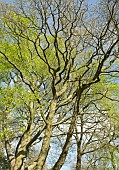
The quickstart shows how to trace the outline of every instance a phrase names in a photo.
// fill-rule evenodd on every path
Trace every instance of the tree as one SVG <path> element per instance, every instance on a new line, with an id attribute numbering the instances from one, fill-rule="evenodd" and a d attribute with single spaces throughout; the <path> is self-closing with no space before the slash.
<path id="1" fill-rule="evenodd" d="M 57 159 L 50 169 L 55 170 L 59 170 L 65 162 L 69 150 L 72 143 L 73 136 L 78 129 L 77 120 L 79 117 L 81 122 L 83 114 L 80 111 L 80 105 L 83 109 L 93 103 L 85 101 L 91 96 L 91 88 L 94 89 L 98 83 L 99 85 L 105 74 L 105 79 L 108 83 L 109 75 L 114 76 L 115 73 L 118 73 L 118 65 L 117 61 L 118 57 L 118 44 L 119 42 L 117 8 L 119 4 L 116 0 L 112 1 L 106 0 L 103 4 L 101 12 L 96 10 L 93 17 L 88 17 L 89 12 L 85 3 L 84 0 L 77 1 L 59 0 L 44 1 L 38 0 L 25 1 L 20 0 L 16 5 L 18 6 L 1 4 L 1 36 L 0 45 L 1 75 L 5 76 L 5 79 L 1 78 L 1 121 L 1 137 L 5 147 L 11 170 L 26 169 L 42 170 L 46 164 L 51 148 L 52 140 L 58 133 L 57 129 L 59 128 L 66 127 L 66 131 L 61 152 L 56 159 Z M 36 143 L 38 143 L 38 155 L 29 167 L 26 162 L 29 152 Z M 76 169 L 81 170 L 81 156 L 80 151 L 82 136 L 81 138 L 76 140 L 77 144 L 77 158 Z M 103 14 L 103 9 L 107 9 L 107 15 Z M 83 102 L 87 102 L 87 106 L 83 106 Z M 98 140 L 100 140 L 100 135 L 98 134 Z M 102 16 L 104 17 L 104 21 L 101 20 Z M 8 64 L 8 71 L 6 68 Z M 90 92 L 88 95 L 88 89 Z M 98 113 L 92 113 L 95 115 Z"/>
<path id="2" fill-rule="evenodd" d="M 5 155 L 4 157 L 3 148 L 2 144 L 0 144 L 0 170 L 4 170 L 2 169 L 8 170 L 9 168 L 9 164 L 6 157 Z"/>

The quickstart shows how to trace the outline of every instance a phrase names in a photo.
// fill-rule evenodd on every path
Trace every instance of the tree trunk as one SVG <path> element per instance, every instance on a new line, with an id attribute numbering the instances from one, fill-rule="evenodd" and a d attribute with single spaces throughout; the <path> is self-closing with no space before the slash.
<path id="1" fill-rule="evenodd" d="M 29 142 L 31 138 L 30 131 L 30 129 L 28 133 L 27 131 L 25 135 L 24 133 L 24 137 L 23 137 L 21 142 L 20 147 L 17 152 L 15 158 L 15 164 L 13 170 L 24 170 L 25 168 L 25 164 L 24 163 L 25 159 L 27 156 L 27 151 L 28 153 L 27 149 L 27 145 Z"/>
<path id="2" fill-rule="evenodd" d="M 75 121 L 76 119 L 76 115 L 74 114 L 73 113 L 71 123 L 68 131 L 66 141 L 62 150 L 62 153 L 61 153 L 59 158 L 53 167 L 53 168 L 50 169 L 53 170 L 60 170 L 64 163 L 66 159 L 66 157 L 68 153 L 69 148 L 71 143 L 72 136 L 73 134 Z"/>
<path id="3" fill-rule="evenodd" d="M 5 146 L 7 154 L 7 159 L 9 160 L 9 164 L 10 166 L 9 165 L 10 170 L 13 170 L 15 163 L 15 159 L 11 151 L 11 145 L 7 139 L 5 142 Z"/>
<path id="4" fill-rule="evenodd" d="M 48 115 L 46 129 L 44 139 L 42 145 L 40 154 L 38 160 L 35 170 L 43 170 L 44 165 L 48 154 L 48 152 L 50 148 L 50 140 L 52 133 L 52 123 L 54 116 L 56 108 L 57 100 L 55 99 L 53 99 L 51 105 L 49 116 Z"/>
<path id="5" fill-rule="evenodd" d="M 32 125 L 34 117 L 34 104 L 32 101 L 30 104 L 29 111 L 30 109 L 29 120 L 28 125 L 26 130 L 22 136 L 21 137 L 17 145 L 15 156 L 15 164 L 13 170 L 24 170 L 25 168 L 25 160 L 27 156 L 28 148 L 27 146 L 31 139 L 32 135 Z"/>
<path id="6" fill-rule="evenodd" d="M 77 157 L 76 170 L 81 170 L 81 156 L 82 158 L 80 147 L 78 147 L 77 150 Z"/>

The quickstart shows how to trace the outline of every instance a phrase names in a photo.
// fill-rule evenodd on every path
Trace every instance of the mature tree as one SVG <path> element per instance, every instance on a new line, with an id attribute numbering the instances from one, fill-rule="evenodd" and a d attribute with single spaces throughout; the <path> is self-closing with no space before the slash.
<path id="1" fill-rule="evenodd" d="M 92 12 L 93 16 L 89 16 L 90 13 L 84 0 L 74 0 L 69 2 L 69 0 L 52 0 L 48 1 L 36 0 L 21 0 L 17 2 L 17 6 L 1 4 L 1 17 L 0 28 L 1 38 L 0 42 L 1 80 L 1 111 L 0 116 L 1 120 L 1 138 L 6 150 L 7 156 L 11 170 L 21 170 L 28 169 L 43 170 L 47 161 L 52 148 L 51 145 L 54 138 L 58 133 L 58 128 L 66 127 L 66 129 L 63 140 L 63 145 L 59 154 L 51 168 L 53 170 L 57 170 L 61 169 L 65 162 L 72 143 L 73 135 L 76 137 L 77 153 L 77 158 L 76 169 L 81 170 L 81 150 L 83 136 L 83 120 L 85 123 L 85 129 L 90 127 L 87 127 L 88 121 L 94 125 L 95 129 L 93 135 L 86 137 L 87 141 L 93 140 L 92 137 L 96 135 L 96 142 L 100 143 L 100 141 L 105 139 L 108 135 L 109 131 L 108 126 L 103 132 L 107 134 L 102 136 L 98 133 L 106 125 L 101 126 L 97 125 L 96 118 L 99 114 L 103 113 L 100 103 L 98 105 L 98 96 L 104 96 L 109 99 L 104 93 L 99 94 L 98 92 L 93 95 L 96 85 L 101 83 L 104 78 L 108 84 L 109 78 L 118 74 L 118 51 L 119 39 L 118 16 L 118 10 L 119 2 L 116 0 L 107 0 L 100 4 L 100 10 Z M 35 160 L 33 158 L 29 166 L 27 162 L 29 153 L 37 142 L 38 154 Z M 92 103 L 99 112 L 91 112 L 91 108 Z M 90 115 L 84 110 L 88 107 Z M 90 133 L 91 133 L 94 127 L 91 127 Z M 87 144 L 83 146 L 86 150 Z M 81 135 L 78 137 L 79 130 Z M 86 120 L 86 116 L 87 114 L 88 120 Z M 100 119 L 97 123 L 101 123 Z M 85 130 L 84 134 L 87 135 Z M 106 9 L 106 15 L 104 12 Z M 113 83 L 113 80 L 109 80 Z"/>

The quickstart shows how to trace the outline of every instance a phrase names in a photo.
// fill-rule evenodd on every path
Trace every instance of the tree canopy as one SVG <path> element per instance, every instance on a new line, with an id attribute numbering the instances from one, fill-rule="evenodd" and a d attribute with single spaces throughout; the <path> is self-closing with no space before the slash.
<path id="1" fill-rule="evenodd" d="M 0 3 L 1 14 L 0 27 L 0 145 L 2 146 L 0 162 L 4 160 L 4 168 L 12 170 L 60 170 L 64 166 L 77 170 L 99 169 L 106 170 L 112 169 L 116 170 L 119 166 L 119 106 L 119 45 L 119 4 L 118 0 L 110 0 L 100 1 L 94 6 L 90 7 L 85 0 L 43 0 L 15 0 L 14 4 Z M 0 168 L 3 166 L 1 163 Z"/>

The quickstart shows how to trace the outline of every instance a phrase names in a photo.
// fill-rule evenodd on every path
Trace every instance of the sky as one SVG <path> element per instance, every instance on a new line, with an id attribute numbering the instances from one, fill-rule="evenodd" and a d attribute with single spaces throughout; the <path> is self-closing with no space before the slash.
<path id="1" fill-rule="evenodd" d="M 91 4 L 94 4 L 99 1 L 97 0 L 87 0 L 87 2 Z"/>
<path id="2" fill-rule="evenodd" d="M 10 3 L 14 1 L 12 0 L 2 0 L 0 1 Z"/>
<path id="3" fill-rule="evenodd" d="M 90 4 L 94 4 L 99 0 L 85 0 Z M 14 1 L 12 0 L 1 0 L 4 2 L 10 3 Z"/>

